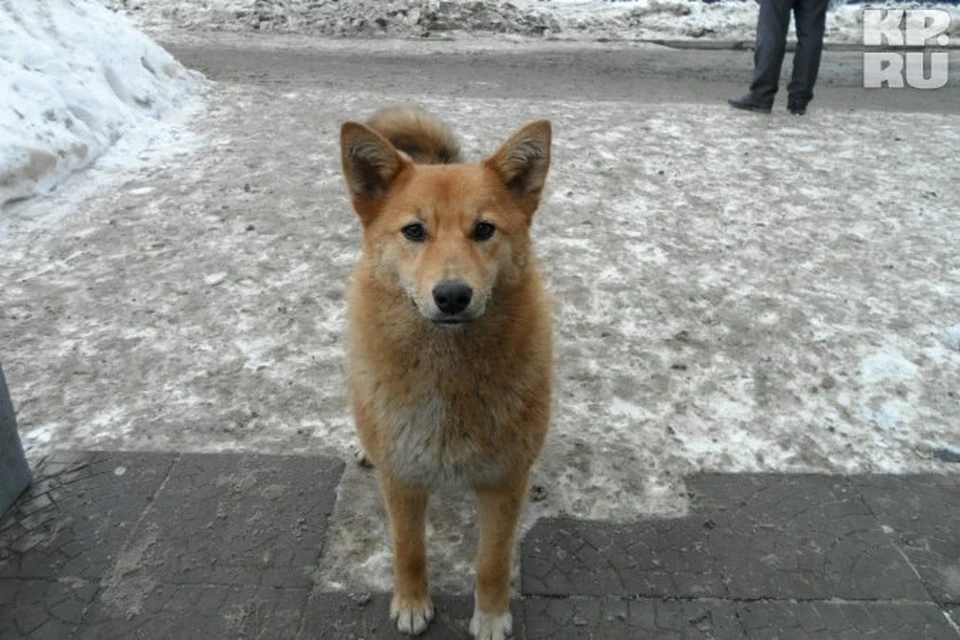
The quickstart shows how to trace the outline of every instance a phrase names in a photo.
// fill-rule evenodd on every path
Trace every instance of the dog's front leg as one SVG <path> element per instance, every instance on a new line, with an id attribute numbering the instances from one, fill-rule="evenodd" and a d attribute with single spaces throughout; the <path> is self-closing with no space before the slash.
<path id="1" fill-rule="evenodd" d="M 381 468 L 378 474 L 390 521 L 393 549 L 394 589 L 390 613 L 400 632 L 416 635 L 425 630 L 435 613 L 428 592 L 427 567 L 425 544 L 425 517 L 429 496 L 427 488 L 405 484 Z"/>
<path id="2" fill-rule="evenodd" d="M 515 531 L 526 493 L 529 476 L 525 475 L 504 481 L 498 485 L 477 487 L 480 534 L 476 571 L 477 577 L 474 614 L 470 626 L 470 632 L 478 640 L 503 640 L 512 633 L 512 618 L 509 607 L 510 575 Z"/>

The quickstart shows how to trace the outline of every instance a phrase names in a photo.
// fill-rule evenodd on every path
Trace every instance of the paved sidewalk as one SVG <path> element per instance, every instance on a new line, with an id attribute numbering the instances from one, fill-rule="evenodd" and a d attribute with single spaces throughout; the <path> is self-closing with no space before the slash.
<path id="1" fill-rule="evenodd" d="M 517 639 L 734 638 L 960 638 L 960 476 L 853 476 L 700 474 L 688 479 L 693 507 L 688 518 L 617 524 L 568 519 L 542 519 L 521 543 L 521 586 L 514 604 Z M 353 591 L 325 592 L 314 582 L 344 463 L 328 457 L 59 452 L 39 463 L 32 488 L 0 522 L 0 639 L 23 638 L 301 638 L 366 639 L 401 637 L 386 619 L 388 595 Z M 469 597 L 435 595 L 439 616 L 423 638 L 466 638 L 472 603 Z"/>

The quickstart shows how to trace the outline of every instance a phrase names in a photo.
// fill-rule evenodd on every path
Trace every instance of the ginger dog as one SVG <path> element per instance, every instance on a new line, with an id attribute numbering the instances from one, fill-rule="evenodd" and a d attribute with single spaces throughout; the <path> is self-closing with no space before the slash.
<path id="1" fill-rule="evenodd" d="M 462 164 L 456 140 L 443 123 L 417 108 L 392 108 L 380 112 L 365 124 L 346 121 L 341 130 L 342 167 L 354 208 L 362 226 L 362 253 L 354 270 L 348 298 L 348 384 L 358 435 L 366 455 L 375 464 L 390 523 L 393 547 L 394 590 L 390 614 L 400 631 L 416 635 L 425 629 L 435 613 L 428 590 L 425 515 L 431 490 L 443 486 L 473 490 L 477 498 L 480 534 L 476 566 L 475 610 L 470 625 L 471 635 L 480 640 L 502 640 L 513 631 L 509 603 L 511 559 L 517 523 L 527 495 L 530 469 L 541 449 L 549 423 L 552 376 L 552 324 L 550 307 L 531 248 L 529 232 L 550 165 L 551 123 L 539 120 L 520 129 L 491 156 L 477 164 Z"/>

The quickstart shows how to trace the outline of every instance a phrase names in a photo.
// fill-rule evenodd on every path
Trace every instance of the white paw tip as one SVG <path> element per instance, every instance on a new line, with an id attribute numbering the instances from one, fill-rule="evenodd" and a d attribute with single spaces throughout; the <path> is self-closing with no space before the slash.
<path id="1" fill-rule="evenodd" d="M 470 625 L 470 633 L 477 640 L 504 640 L 512 634 L 512 616 L 509 611 L 503 614 L 490 614 L 475 610 Z"/>
<path id="2" fill-rule="evenodd" d="M 432 603 L 429 599 L 421 603 L 407 604 L 400 604 L 395 597 L 391 603 L 390 618 L 395 621 L 400 632 L 415 635 L 422 633 L 427 627 L 434 615 L 434 609 Z"/>

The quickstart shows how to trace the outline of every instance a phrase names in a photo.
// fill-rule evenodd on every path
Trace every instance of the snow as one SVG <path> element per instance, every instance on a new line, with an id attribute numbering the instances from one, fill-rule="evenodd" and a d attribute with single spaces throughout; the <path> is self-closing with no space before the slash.
<path id="1" fill-rule="evenodd" d="M 864 359 L 860 365 L 861 377 L 865 384 L 874 385 L 884 380 L 899 381 L 907 381 L 912 379 L 917 375 L 918 367 L 898 353 L 876 353 Z"/>
<path id="2" fill-rule="evenodd" d="M 148 32 L 175 40 L 186 31 L 271 31 L 321 34 L 331 36 L 462 37 L 479 34 L 504 34 L 539 38 L 603 40 L 639 40 L 754 41 L 758 5 L 751 0 L 723 0 L 711 3 L 687 0 L 477 0 L 106 0 L 109 7 L 126 10 Z M 861 43 L 863 35 L 862 5 L 837 5 L 828 12 L 825 40 L 834 43 Z M 935 6 L 952 15 L 951 38 L 956 43 L 960 32 L 960 7 L 939 4 L 892 2 L 877 2 L 871 8 Z"/>
<path id="3" fill-rule="evenodd" d="M 8 0 L 0 3 L 0 204 L 52 190 L 71 174 L 89 166 L 125 136 L 125 149 L 131 153 L 142 153 L 160 133 L 155 122 L 183 117 L 185 110 L 199 108 L 192 100 L 204 83 L 199 75 L 184 69 L 168 53 L 131 25 L 123 15 L 108 10 L 94 0 Z"/>
<path id="4" fill-rule="evenodd" d="M 950 346 L 957 350 L 960 350 L 960 324 L 954 324 L 944 329 L 944 334 Z"/>

